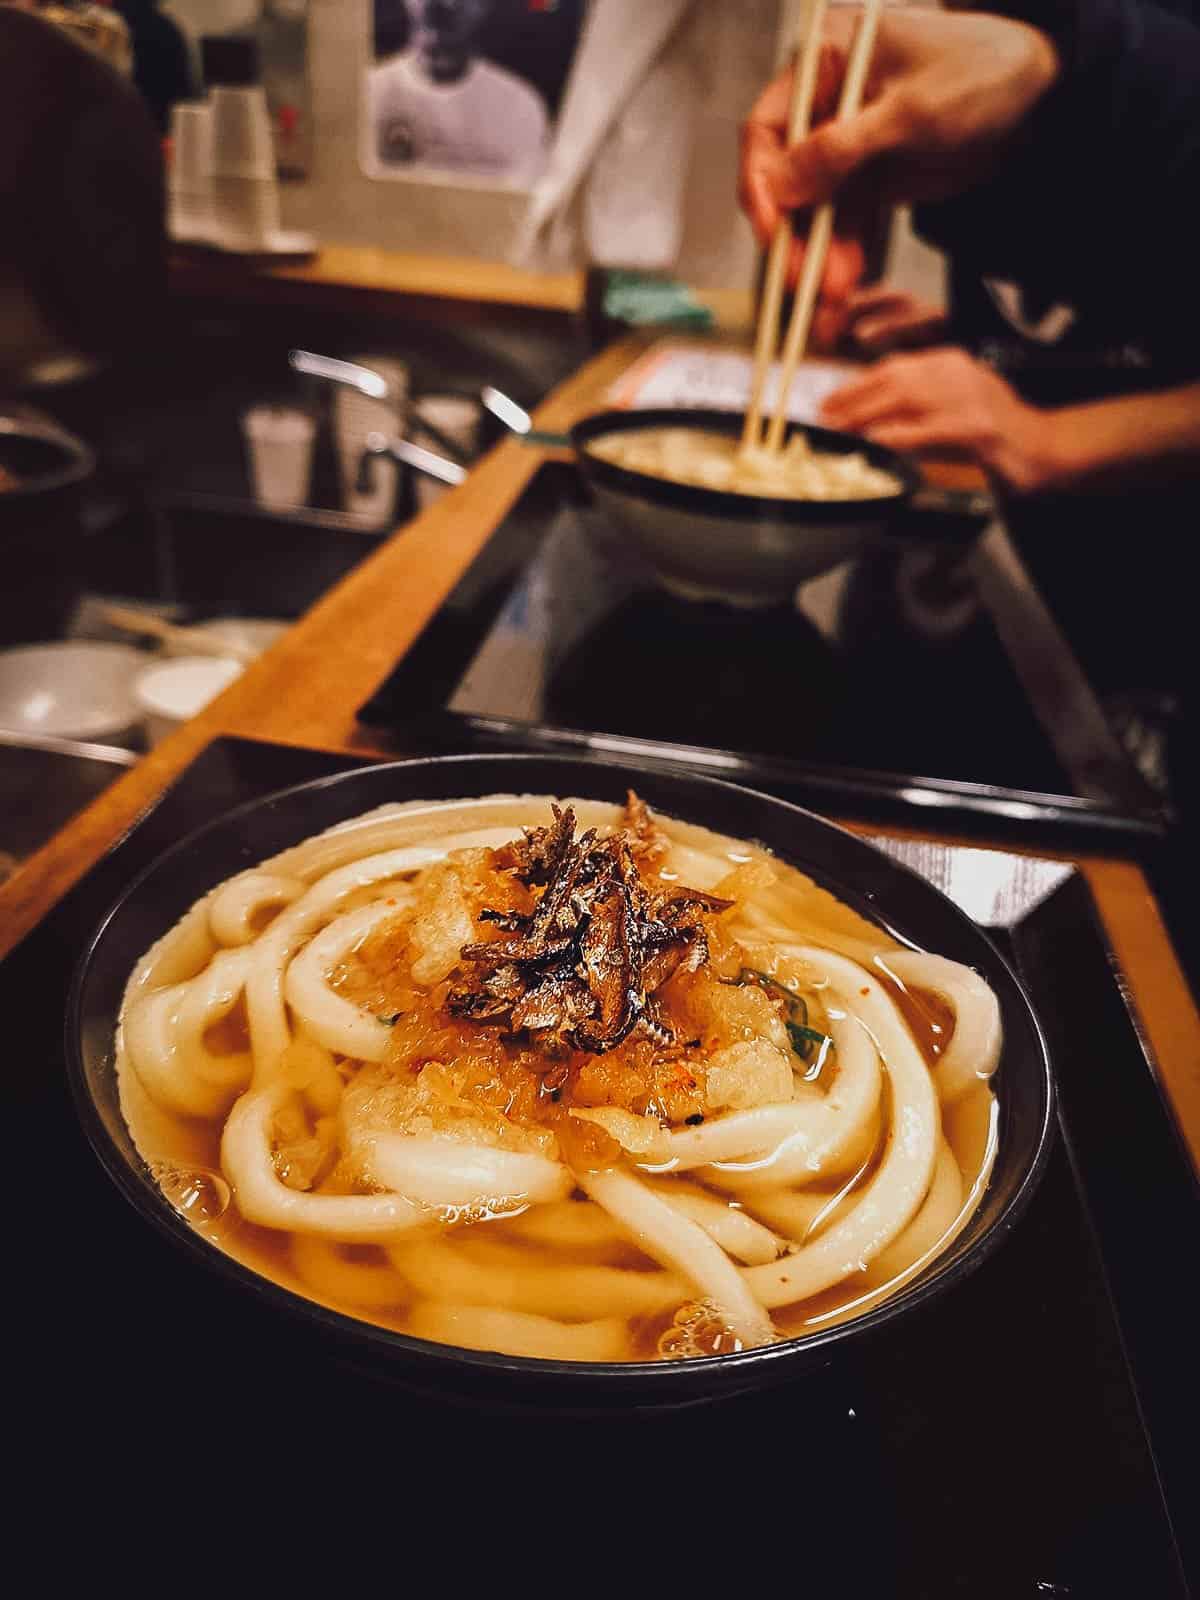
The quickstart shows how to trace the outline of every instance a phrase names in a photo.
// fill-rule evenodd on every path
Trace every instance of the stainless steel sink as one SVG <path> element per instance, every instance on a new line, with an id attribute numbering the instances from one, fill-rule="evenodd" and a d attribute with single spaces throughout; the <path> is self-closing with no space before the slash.
<path id="1" fill-rule="evenodd" d="M 121 748 L 61 740 L 28 738 L 0 731 L 0 882 L 73 816 L 112 783 L 122 771 L 139 759 L 134 752 Z"/>
<path id="2" fill-rule="evenodd" d="M 274 511 L 250 501 L 211 495 L 174 493 L 158 496 L 151 530 L 136 526 L 97 539 L 85 586 L 87 593 L 150 605 L 181 620 L 233 615 L 294 620 L 391 535 L 393 523 L 374 531 L 349 514 L 305 508 Z"/>

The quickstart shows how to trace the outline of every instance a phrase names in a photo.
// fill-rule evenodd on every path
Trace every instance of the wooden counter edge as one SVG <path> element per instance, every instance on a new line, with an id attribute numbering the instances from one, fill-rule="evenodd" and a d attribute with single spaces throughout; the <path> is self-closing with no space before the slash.
<path id="1" fill-rule="evenodd" d="M 235 256 L 175 243 L 169 260 L 172 289 L 181 294 L 226 295 L 234 299 L 257 299 L 286 283 L 298 292 L 309 287 L 314 297 L 335 301 L 340 297 L 393 296 L 400 300 L 441 300 L 466 305 L 507 306 L 526 310 L 578 314 L 585 305 L 585 274 L 581 269 L 547 273 L 498 261 L 451 255 L 430 255 L 331 242 L 321 244 L 313 257 L 299 261 Z M 753 324 L 753 295 L 741 288 L 692 288 L 695 299 L 712 313 L 716 327 L 730 333 L 746 333 Z"/>
<path id="2" fill-rule="evenodd" d="M 543 459 L 542 453 L 509 440 L 492 450 L 461 485 L 396 534 L 319 601 L 287 634 L 209 707 L 141 760 L 31 857 L 0 888 L 0 957 L 7 953 L 134 823 L 207 744 L 225 734 L 366 756 L 388 754 L 365 743 L 353 714 L 407 649 L 524 489 Z M 1194 1160 L 1200 1171 L 1200 1017 L 1152 894 L 1140 869 L 1126 861 L 1087 857 L 1077 862 L 1091 889 L 1166 1094 Z M 601 403 L 611 383 L 655 336 L 632 335 L 598 355 L 551 395 L 535 414 L 539 429 L 558 432 Z"/>
<path id="3" fill-rule="evenodd" d="M 540 466 L 544 453 L 509 439 L 490 451 L 463 482 L 398 531 L 328 592 L 279 641 L 203 711 L 140 760 L 17 869 L 0 888 L 0 957 L 7 953 L 133 823 L 208 742 L 224 733 L 297 744 L 352 746 L 357 733 L 352 714 L 408 648 Z M 647 341 L 636 334 L 601 353 L 556 390 L 535 413 L 539 429 L 561 431 L 594 404 Z"/>
<path id="4" fill-rule="evenodd" d="M 376 247 L 323 243 L 312 257 L 298 261 L 233 255 L 175 244 L 172 248 L 170 266 L 172 288 L 180 293 L 226 293 L 232 298 L 251 298 L 282 283 L 310 286 L 315 294 L 389 294 L 404 298 L 433 298 L 472 304 L 508 305 L 525 309 L 574 313 L 584 304 L 584 274 L 580 271 L 549 273 L 471 257 L 392 251 Z"/>

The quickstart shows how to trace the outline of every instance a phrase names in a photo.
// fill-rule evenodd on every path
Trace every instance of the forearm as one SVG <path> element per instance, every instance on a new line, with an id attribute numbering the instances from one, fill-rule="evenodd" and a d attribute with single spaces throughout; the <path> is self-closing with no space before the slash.
<path id="1" fill-rule="evenodd" d="M 861 433 L 894 450 L 929 454 L 950 451 L 970 458 L 1014 494 L 1032 494 L 1105 485 L 1115 479 L 1187 474 L 1200 478 L 1200 383 L 1078 406 L 1044 409 L 1026 402 L 1004 379 L 962 350 L 948 347 L 916 354 L 890 356 L 872 365 L 829 396 L 822 408 L 822 421 L 834 428 Z"/>
<path id="2" fill-rule="evenodd" d="M 1027 487 L 1043 490 L 1078 487 L 1102 487 L 1127 480 L 1135 482 L 1150 473 L 1200 477 L 1200 387 L 1199 383 L 1179 388 L 1041 412 L 1041 424 L 1034 434 L 1041 439 L 1041 454 Z"/>

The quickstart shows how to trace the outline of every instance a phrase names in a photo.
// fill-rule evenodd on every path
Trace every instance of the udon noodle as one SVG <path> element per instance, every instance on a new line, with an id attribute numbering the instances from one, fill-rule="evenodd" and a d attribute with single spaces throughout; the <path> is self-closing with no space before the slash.
<path id="1" fill-rule="evenodd" d="M 988 1083 L 1001 1047 L 997 999 L 972 969 L 898 944 L 812 881 L 759 848 L 648 812 L 632 795 L 628 807 L 523 796 L 387 807 L 337 826 L 216 887 L 138 961 L 125 992 L 116 1041 L 122 1113 L 165 1195 L 215 1246 L 295 1292 L 347 1313 L 424 1339 L 533 1357 L 612 1362 L 723 1353 L 818 1329 L 872 1307 L 926 1269 L 965 1225 L 985 1188 L 996 1148 L 995 1102 Z"/>
<path id="2" fill-rule="evenodd" d="M 903 487 L 894 475 L 872 465 L 863 453 L 838 454 L 814 449 L 804 434 L 796 431 L 779 452 L 754 447 L 743 449 L 738 438 L 684 427 L 658 427 L 616 432 L 588 442 L 587 451 L 596 457 L 649 476 L 711 489 L 755 496 L 829 501 L 866 499 L 897 495 Z"/>

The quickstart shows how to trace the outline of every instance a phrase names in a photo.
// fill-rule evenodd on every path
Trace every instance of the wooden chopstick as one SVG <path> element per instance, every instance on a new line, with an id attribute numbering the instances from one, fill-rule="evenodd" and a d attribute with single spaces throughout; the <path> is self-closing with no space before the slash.
<path id="1" fill-rule="evenodd" d="M 780 316 L 793 233 L 790 215 L 782 214 L 777 224 L 769 254 L 757 327 L 752 387 L 742 438 L 743 451 L 761 443 L 762 405 L 767 375 L 778 344 Z M 795 69 L 788 117 L 787 142 L 790 147 L 804 137 L 809 129 L 819 65 L 826 0 L 814 0 L 810 28 Z"/>
<path id="2" fill-rule="evenodd" d="M 190 649 L 195 654 L 233 658 L 246 665 L 255 660 L 260 652 L 251 647 L 224 640 L 198 629 L 173 624 L 153 614 L 114 604 L 104 604 L 100 610 L 105 622 L 124 631 L 152 637 Z"/>
<path id="3" fill-rule="evenodd" d="M 798 364 L 806 347 L 833 230 L 834 206 L 830 200 L 817 209 L 808 235 L 801 273 L 782 355 L 775 411 L 767 428 L 764 444 L 768 452 L 780 450 L 787 421 L 788 398 Z M 852 46 L 837 115 L 841 119 L 854 115 L 860 107 L 884 0 L 867 0 Z"/>

